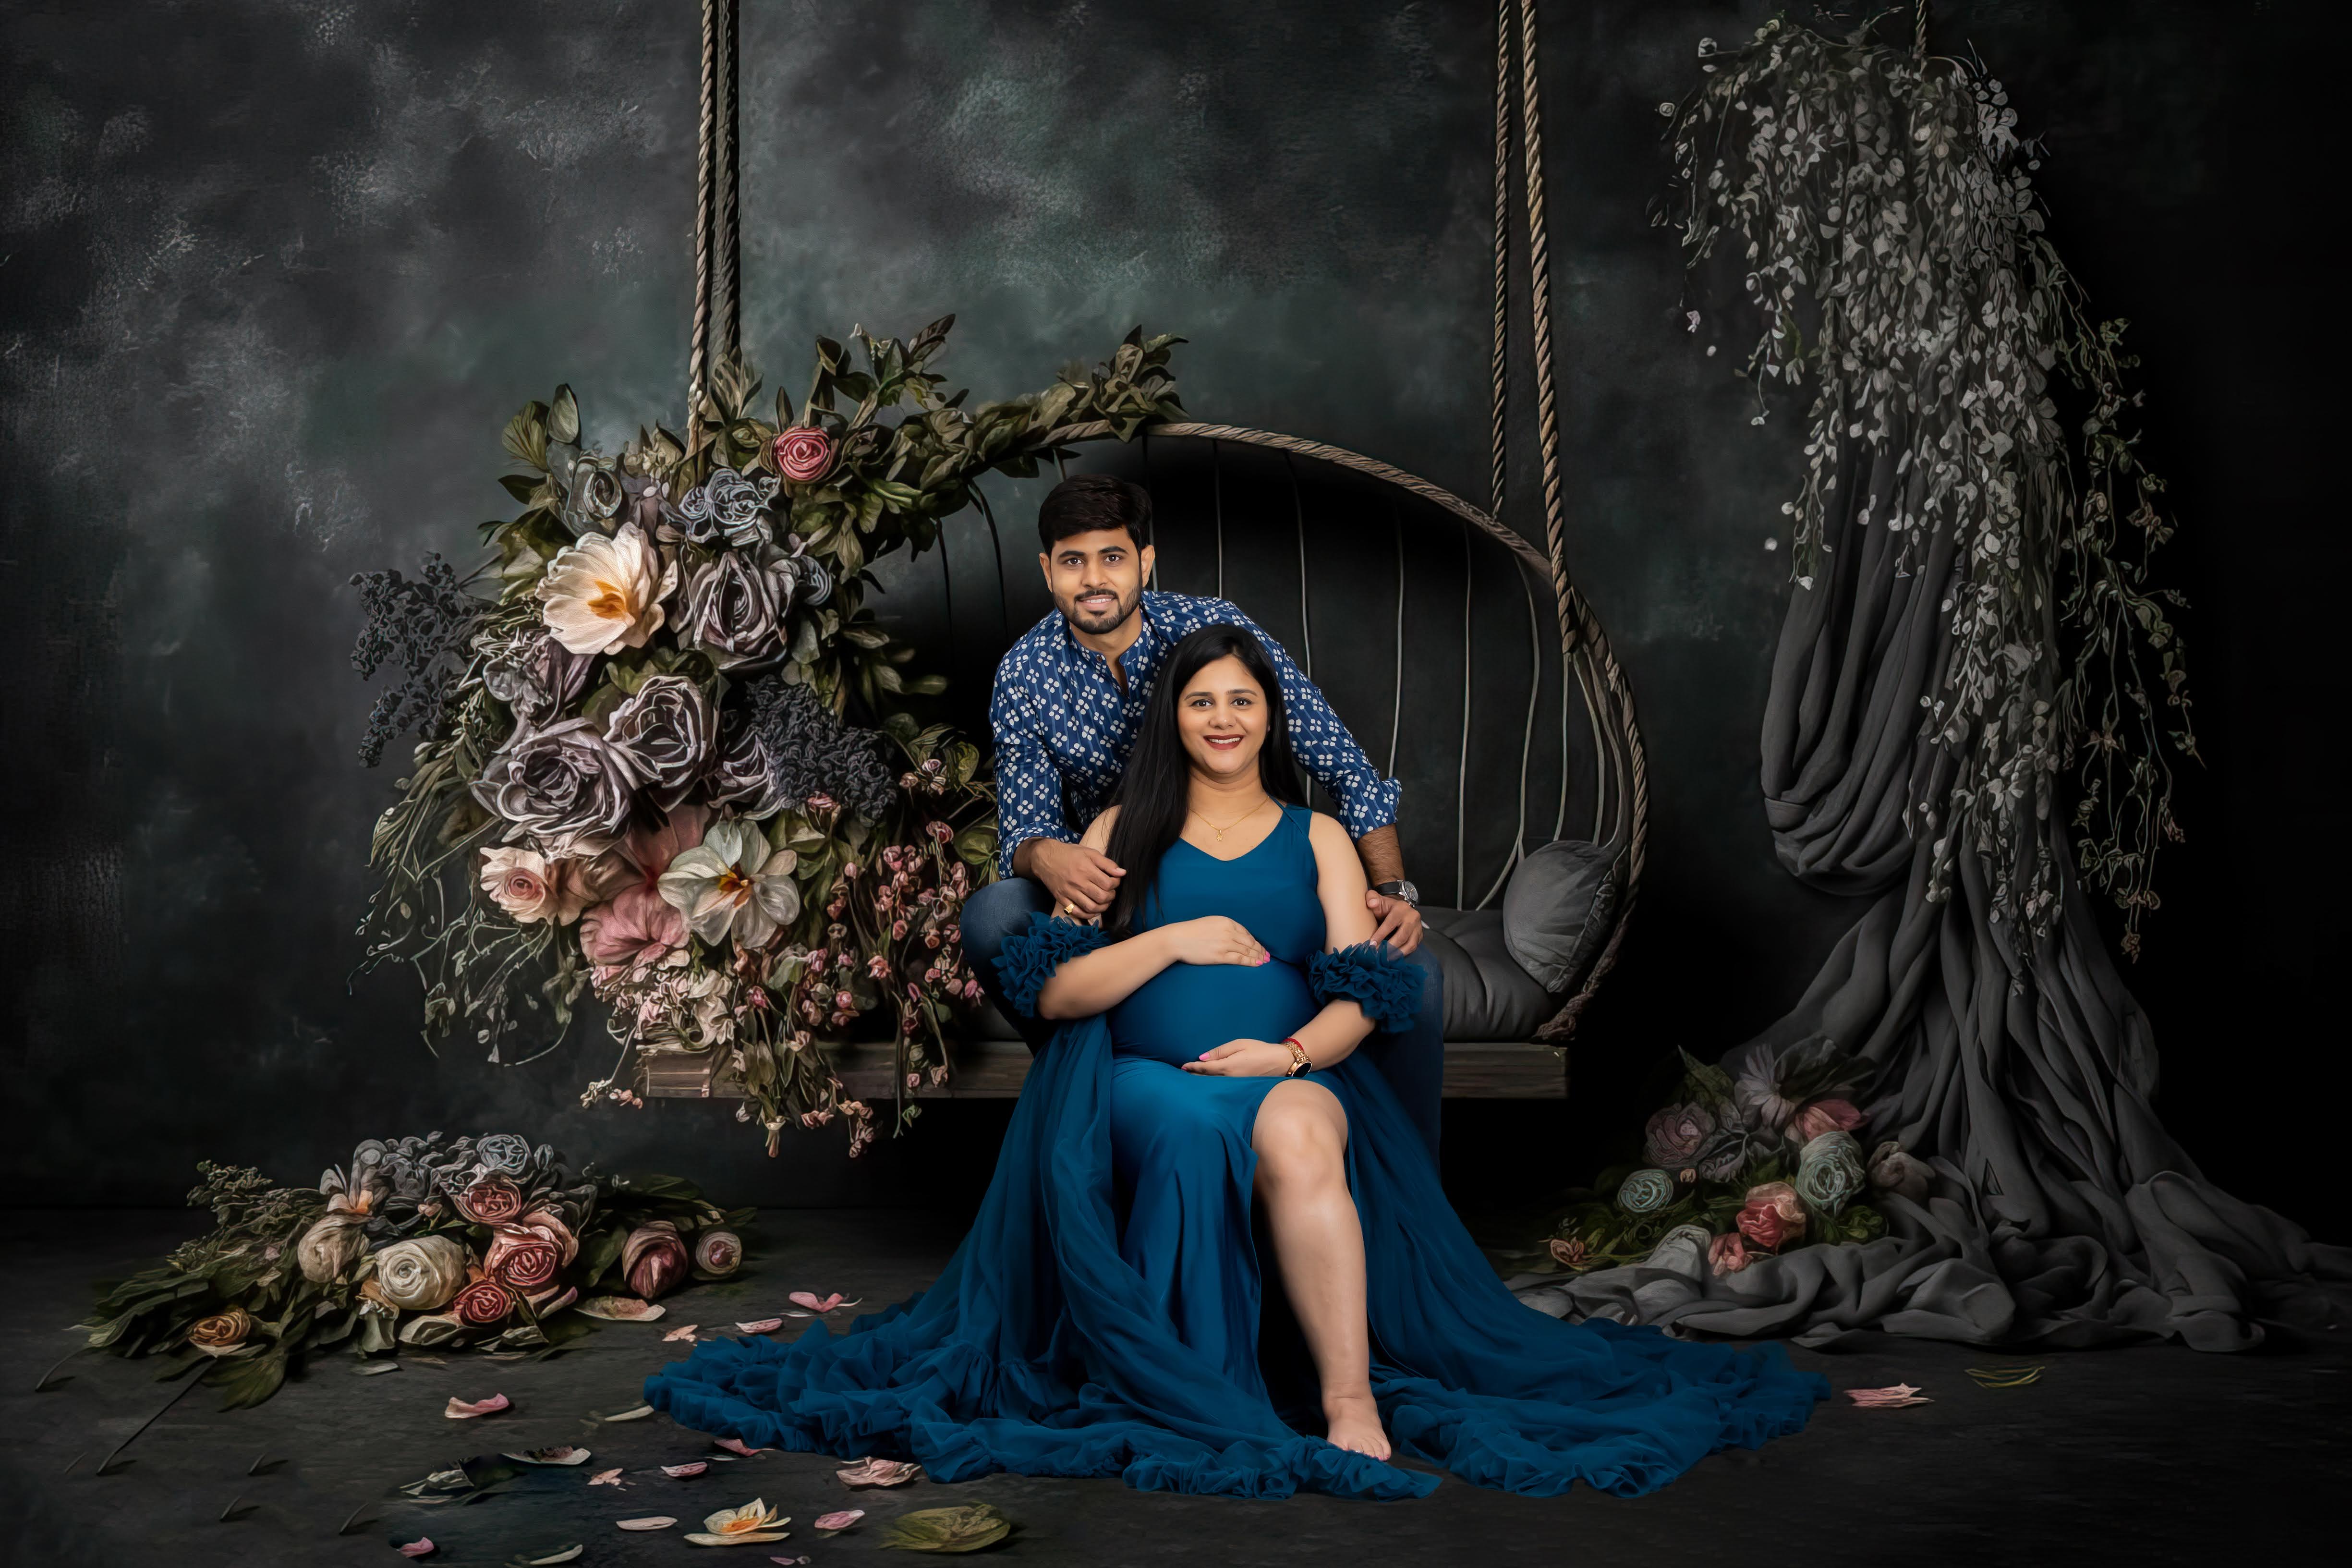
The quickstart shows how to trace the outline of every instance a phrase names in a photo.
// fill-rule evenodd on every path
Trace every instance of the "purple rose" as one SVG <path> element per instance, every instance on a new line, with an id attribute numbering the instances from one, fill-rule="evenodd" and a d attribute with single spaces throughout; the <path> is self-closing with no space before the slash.
<path id="1" fill-rule="evenodd" d="M 1696 1104 L 1671 1106 L 1654 1114 L 1645 1126 L 1644 1158 L 1650 1165 L 1679 1171 L 1692 1166 L 1701 1147 L 1716 1131 L 1715 1118 L 1704 1108 Z"/>

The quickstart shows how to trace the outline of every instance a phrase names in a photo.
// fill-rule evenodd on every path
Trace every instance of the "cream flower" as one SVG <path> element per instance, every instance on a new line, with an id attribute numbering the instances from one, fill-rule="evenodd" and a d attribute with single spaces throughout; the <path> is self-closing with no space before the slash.
<path id="1" fill-rule="evenodd" d="M 662 602 L 677 586 L 677 566 L 632 522 L 614 535 L 590 534 L 558 553 L 534 592 L 544 603 L 543 620 L 557 641 L 572 654 L 590 655 L 644 646 L 666 620 Z"/>
<path id="2" fill-rule="evenodd" d="M 798 865 L 796 853 L 789 849 L 772 850 L 764 835 L 750 821 L 731 819 L 711 825 L 699 846 L 679 853 L 658 880 L 662 899 L 683 913 L 695 936 L 714 944 L 731 937 L 746 948 L 761 948 L 800 915 L 801 899 L 792 874 Z"/>
<path id="3" fill-rule="evenodd" d="M 733 1545 L 768 1542 L 787 1538 L 781 1527 L 792 1521 L 760 1500 L 736 1509 L 717 1510 L 704 1520 L 704 1531 L 688 1534 L 684 1539 L 697 1545 Z"/>
<path id="4" fill-rule="evenodd" d="M 523 924 L 551 920 L 557 925 L 569 925 L 602 896 L 586 877 L 590 862 L 574 859 L 550 860 L 533 850 L 510 847 L 485 848 L 478 878 L 482 889 L 508 914 Z"/>

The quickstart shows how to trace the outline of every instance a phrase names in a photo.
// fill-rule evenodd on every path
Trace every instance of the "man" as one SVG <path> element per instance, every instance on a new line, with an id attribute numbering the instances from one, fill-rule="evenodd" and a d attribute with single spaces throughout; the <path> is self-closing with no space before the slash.
<path id="1" fill-rule="evenodd" d="M 1041 568 L 1056 609 L 1013 644 L 998 668 L 990 715 L 997 751 L 1001 879 L 971 898 L 961 916 L 962 944 L 992 1000 L 1035 1047 L 1051 1031 L 1004 1005 L 994 962 L 1003 942 L 1038 911 L 1064 909 L 1090 919 L 1107 909 L 1126 869 L 1077 839 L 1109 798 L 1124 766 L 1160 662 L 1176 642 L 1199 626 L 1222 623 L 1247 627 L 1264 645 L 1280 679 L 1295 752 L 1331 797 L 1366 866 L 1377 937 L 1417 961 L 1425 974 L 1421 1014 L 1410 1031 L 1371 1037 L 1360 1048 L 1387 1078 L 1435 1155 L 1442 1093 L 1444 1005 L 1441 971 L 1423 946 L 1417 889 L 1405 879 L 1394 817 L 1399 785 L 1380 776 L 1321 695 L 1273 638 L 1225 601 L 1144 590 L 1153 567 L 1150 497 L 1137 486 L 1108 475 L 1082 475 L 1057 485 L 1040 508 Z"/>

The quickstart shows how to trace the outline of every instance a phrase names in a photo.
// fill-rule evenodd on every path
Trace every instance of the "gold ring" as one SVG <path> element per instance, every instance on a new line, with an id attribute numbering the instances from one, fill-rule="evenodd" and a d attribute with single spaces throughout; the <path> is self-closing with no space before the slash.
<path id="1" fill-rule="evenodd" d="M 1066 900 L 1064 909 L 1070 915 L 1076 916 L 1080 912 L 1074 901 Z"/>

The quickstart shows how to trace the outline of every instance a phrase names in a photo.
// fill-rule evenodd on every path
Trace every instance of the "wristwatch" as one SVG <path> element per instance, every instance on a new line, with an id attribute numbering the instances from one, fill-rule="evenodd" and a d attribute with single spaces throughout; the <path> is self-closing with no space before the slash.
<path id="1" fill-rule="evenodd" d="M 1416 885 L 1408 879 L 1395 879 L 1377 884 L 1374 890 L 1387 897 L 1418 907 L 1420 893 Z"/>

